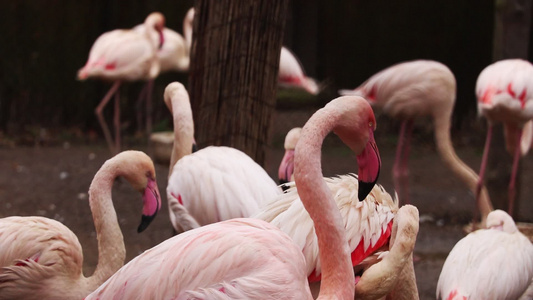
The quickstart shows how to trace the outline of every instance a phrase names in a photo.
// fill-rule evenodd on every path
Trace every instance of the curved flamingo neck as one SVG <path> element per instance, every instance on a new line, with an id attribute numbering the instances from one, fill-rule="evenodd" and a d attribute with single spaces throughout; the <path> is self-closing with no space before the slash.
<path id="1" fill-rule="evenodd" d="M 445 114 L 439 115 L 434 117 L 435 131 L 435 139 L 438 151 L 442 159 L 445 163 L 459 179 L 465 183 L 474 195 L 476 190 L 476 186 L 479 178 L 478 174 L 475 172 L 459 158 L 456 154 L 451 141 L 450 132 L 451 122 L 450 124 L 451 117 L 451 113 L 449 114 Z M 477 209 L 481 212 L 482 223 L 484 224 L 487 216 L 493 209 L 488 192 L 484 185 L 480 193 L 480 197 Z"/>
<path id="2" fill-rule="evenodd" d="M 194 15 L 194 8 L 191 8 L 186 15 L 183 22 L 183 27 L 184 35 L 188 51 L 190 57 L 190 53 L 192 44 L 193 25 Z"/>
<path id="3" fill-rule="evenodd" d="M 315 229 L 318 240 L 319 251 L 322 268 L 322 280 L 318 299 L 337 297 L 339 299 L 354 299 L 354 275 L 350 259 L 350 254 L 340 213 L 332 196 L 323 179 L 321 167 L 321 147 L 324 138 L 335 126 L 341 114 L 332 114 L 331 110 L 322 109 L 313 115 L 305 126 L 300 140 L 295 148 L 295 179 L 300 197 L 304 205 L 315 225 Z"/>
<path id="4" fill-rule="evenodd" d="M 98 262 L 95 270 L 92 276 L 87 279 L 87 287 L 91 292 L 104 282 L 108 278 L 114 274 L 124 264 L 125 256 L 125 247 L 122 233 L 118 223 L 117 216 L 112 201 L 112 188 L 115 178 L 120 175 L 120 164 L 125 161 L 108 160 L 97 173 L 94 178 L 89 189 L 89 202 L 92 213 L 98 241 Z"/>
<path id="5" fill-rule="evenodd" d="M 172 173 L 173 168 L 178 161 L 183 157 L 192 153 L 192 146 L 194 142 L 194 122 L 190 102 L 185 90 L 180 90 L 173 94 L 170 99 L 171 107 L 171 111 L 173 116 L 174 132 L 174 142 L 171 155 L 169 174 L 169 178 Z M 184 93 L 184 94 L 177 95 L 177 93 Z"/>

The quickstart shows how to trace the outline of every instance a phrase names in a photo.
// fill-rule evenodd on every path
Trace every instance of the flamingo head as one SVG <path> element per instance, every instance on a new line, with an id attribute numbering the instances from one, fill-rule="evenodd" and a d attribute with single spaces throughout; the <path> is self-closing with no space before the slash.
<path id="1" fill-rule="evenodd" d="M 163 32 L 165 25 L 165 17 L 159 12 L 153 12 L 146 18 L 144 23 L 147 29 L 148 28 L 154 28 L 157 32 L 159 35 L 159 40 L 158 49 L 161 49 L 164 43 L 164 36 Z"/>
<path id="2" fill-rule="evenodd" d="M 286 183 L 293 180 L 294 166 L 294 150 L 297 143 L 300 137 L 301 129 L 300 127 L 295 127 L 288 132 L 286 136 L 284 146 L 285 150 L 285 154 L 280 164 L 278 172 L 279 183 L 281 184 Z"/>
<path id="3" fill-rule="evenodd" d="M 511 216 L 502 210 L 494 210 L 488 214 L 486 221 L 486 226 L 488 229 L 492 229 L 501 231 L 509 233 L 514 233 L 518 231 L 515 223 Z"/>

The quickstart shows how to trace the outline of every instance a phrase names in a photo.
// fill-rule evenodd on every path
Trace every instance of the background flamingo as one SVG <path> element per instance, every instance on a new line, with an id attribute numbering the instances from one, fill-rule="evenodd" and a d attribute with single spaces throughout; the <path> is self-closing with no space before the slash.
<path id="1" fill-rule="evenodd" d="M 504 127 L 507 151 L 514 155 L 508 194 L 508 212 L 512 215 L 514 206 L 516 177 L 520 155 L 526 155 L 531 145 L 531 138 L 533 130 L 533 100 L 531 96 L 533 91 L 533 66 L 527 61 L 519 59 L 510 59 L 497 62 L 488 66 L 480 73 L 476 85 L 476 95 L 478 99 L 478 112 L 487 118 L 488 126 L 486 141 L 480 171 L 478 187 L 482 185 L 491 141 L 493 123 L 502 122 Z"/>
<path id="2" fill-rule="evenodd" d="M 478 175 L 457 157 L 452 144 L 450 136 L 451 118 L 456 95 L 456 82 L 452 72 L 444 65 L 438 62 L 429 60 L 416 60 L 398 64 L 381 71 L 374 75 L 354 90 L 340 90 L 340 94 L 352 94 L 364 96 L 372 105 L 382 108 L 384 113 L 402 121 L 393 171 L 394 186 L 400 197 L 400 201 L 408 203 L 408 159 L 411 133 L 413 123 L 416 118 L 429 115 L 433 118 L 437 150 L 447 167 L 474 192 L 478 182 Z M 493 209 L 487 190 L 483 186 L 474 215 L 480 211 L 483 223 L 487 214 Z"/>
<path id="3" fill-rule="evenodd" d="M 165 90 L 164 99 L 166 104 L 173 116 L 174 124 L 174 144 L 171 156 L 167 194 L 171 222 L 178 233 L 204 225 L 234 218 L 247 217 L 258 212 L 261 207 L 281 192 L 274 181 L 268 175 L 264 169 L 243 152 L 231 147 L 213 146 L 202 149 L 190 154 L 194 140 L 194 125 L 189 96 L 184 86 L 177 81 L 168 85 Z"/>
<path id="4" fill-rule="evenodd" d="M 181 298 L 240 299 L 312 299 L 305 272 L 305 261 L 301 252 L 291 239 L 274 226 L 257 219 L 232 219 L 198 228 L 172 238 L 133 259 L 86 299 L 160 299 Z M 302 130 L 302 136 L 295 150 L 295 176 L 302 202 L 316 225 L 323 276 L 319 299 L 352 299 L 354 295 L 354 276 L 340 214 L 330 192 L 322 178 L 320 161 L 322 141 L 331 130 L 335 131 L 348 146 L 358 155 L 358 160 L 368 163 L 360 166 L 360 173 L 370 187 L 379 171 L 379 161 L 372 158 L 375 146 L 371 139 L 374 125 L 368 126 L 374 119 L 372 111 L 362 98 L 341 97 L 334 100 L 311 117 Z M 360 197 L 365 198 L 366 194 L 360 189 Z"/>
<path id="5" fill-rule="evenodd" d="M 512 218 L 502 210 L 495 210 L 488 215 L 486 222 L 487 229 L 482 229 L 472 232 L 457 243 L 447 257 L 438 281 L 437 290 L 437 299 L 492 299 L 518 299 L 527 289 L 533 277 L 533 245 L 526 236 L 519 232 Z"/>
<path id="6" fill-rule="evenodd" d="M 143 213 L 142 222 L 138 229 L 142 231 L 150 222 L 160 208 L 160 198 L 155 179 L 155 170 L 152 162 L 146 154 L 136 151 L 125 151 L 106 161 L 94 178 L 89 189 L 89 201 L 95 225 L 98 242 L 98 263 L 92 276 L 84 277 L 82 273 L 83 257 L 81 246 L 75 234 L 60 222 L 42 217 L 9 217 L 0 219 L 0 299 L 81 299 L 97 288 L 124 264 L 125 254 L 125 246 L 111 198 L 112 185 L 116 176 L 123 176 L 137 190 L 143 195 Z"/>
<path id="7" fill-rule="evenodd" d="M 83 80 L 90 78 L 98 78 L 115 82 L 97 107 L 95 112 L 102 128 L 107 142 L 112 153 L 117 153 L 120 149 L 120 99 L 118 90 L 122 81 L 152 80 L 160 73 L 160 66 L 157 56 L 157 49 L 162 47 L 164 43 L 163 29 L 165 20 L 162 14 L 156 12 L 150 14 L 145 20 L 144 25 L 146 29 L 144 34 L 134 30 L 127 30 L 123 29 L 110 31 L 103 34 L 97 39 L 91 48 L 88 60 L 84 67 L 78 71 L 78 79 Z M 101 113 L 113 95 L 115 95 L 114 119 L 115 137 L 115 142 Z M 151 109 L 151 89 L 147 94 L 147 108 L 148 116 Z M 152 35 L 159 35 L 159 41 L 152 40 Z M 147 124 L 151 122 L 150 117 L 147 117 Z"/>
<path id="8" fill-rule="evenodd" d="M 288 132 L 285 138 L 284 145 L 285 153 L 280 164 L 278 171 L 278 179 L 280 184 L 286 183 L 294 180 L 293 176 L 294 170 L 294 151 L 296 144 L 299 139 L 301 131 L 301 127 L 295 127 Z"/>

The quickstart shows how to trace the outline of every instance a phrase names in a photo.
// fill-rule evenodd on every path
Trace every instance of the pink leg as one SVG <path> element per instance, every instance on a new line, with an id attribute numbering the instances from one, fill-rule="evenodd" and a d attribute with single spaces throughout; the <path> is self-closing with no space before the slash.
<path id="1" fill-rule="evenodd" d="M 479 214 L 478 207 L 480 207 L 479 203 L 480 199 L 480 194 L 483 184 L 484 180 L 484 176 L 486 169 L 488 157 L 492 136 L 492 126 L 493 125 L 489 124 L 487 132 L 486 141 L 484 148 L 481 165 L 480 169 L 478 182 L 476 186 L 475 195 L 475 202 L 476 204 L 474 212 L 474 217 L 473 224 L 476 224 L 478 217 L 479 219 Z"/>
<path id="2" fill-rule="evenodd" d="M 141 104 L 143 101 L 145 99 L 148 88 L 148 84 L 147 82 L 142 88 L 137 101 L 136 103 L 137 119 L 137 130 L 139 134 L 142 130 L 142 108 Z"/>
<path id="3" fill-rule="evenodd" d="M 522 130 L 521 128 L 517 134 L 519 134 L 519 136 L 517 140 L 517 144 L 514 155 L 512 169 L 511 177 L 508 189 L 508 200 L 509 202 L 508 207 L 508 211 L 509 215 L 513 216 L 514 204 L 514 202 L 516 194 L 515 183 L 516 185 L 516 177 L 518 170 L 519 161 L 521 153 L 520 154 L 521 150 L 520 148 L 522 134 Z"/>
<path id="4" fill-rule="evenodd" d="M 121 146 L 121 137 L 120 130 L 121 132 L 120 113 L 120 95 L 118 91 L 115 95 L 115 101 L 114 116 L 115 136 L 115 149 L 114 153 L 116 154 L 120 152 Z"/>
<path id="5" fill-rule="evenodd" d="M 408 165 L 410 149 L 413 125 L 414 121 L 409 119 L 406 123 L 405 135 L 404 150 L 402 151 L 401 164 L 401 179 L 402 179 L 401 183 L 404 188 L 405 199 L 404 204 L 410 204 L 409 198 L 410 200 L 409 177 L 409 167 Z"/>
<path id="6" fill-rule="evenodd" d="M 108 145 L 111 152 L 115 153 L 113 145 L 113 140 L 109 129 L 102 114 L 104 108 L 107 104 L 111 98 L 117 91 L 120 86 L 121 82 L 120 81 L 116 81 L 101 101 L 95 110 L 95 113 L 101 126 Z"/>
<path id="7" fill-rule="evenodd" d="M 405 148 L 405 143 L 406 141 L 405 136 L 409 126 L 409 121 L 403 121 L 401 126 L 399 139 L 398 142 L 393 169 L 393 180 L 395 189 L 398 194 L 399 199 L 401 203 L 408 202 L 406 193 L 405 188 L 406 189 L 404 176 L 406 175 L 404 169 L 405 162 L 403 161 L 406 156 L 403 152 Z"/>

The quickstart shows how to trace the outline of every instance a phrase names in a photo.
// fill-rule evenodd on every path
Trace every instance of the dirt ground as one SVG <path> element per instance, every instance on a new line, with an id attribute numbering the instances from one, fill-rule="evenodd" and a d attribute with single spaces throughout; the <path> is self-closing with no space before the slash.
<path id="1" fill-rule="evenodd" d="M 110 154 L 104 143 L 85 143 L 73 145 L 65 141 L 51 146 L 0 147 L 0 217 L 16 215 L 40 215 L 61 221 L 77 235 L 84 250 L 84 269 L 87 275 L 91 273 L 96 263 L 96 237 L 87 199 L 87 191 L 94 175 Z M 417 241 L 415 269 L 421 299 L 435 299 L 436 284 L 444 260 L 456 242 L 464 236 L 461 228 L 470 217 L 474 207 L 472 194 L 443 165 L 432 147 L 417 147 L 415 139 L 410 160 L 411 175 L 410 179 L 412 204 L 416 205 L 420 211 L 421 225 Z M 163 209 L 147 230 L 139 235 L 136 231 L 141 212 L 141 197 L 124 181 L 116 181 L 113 192 L 113 199 L 125 240 L 128 260 L 173 235 L 168 215 L 165 192 L 168 165 L 156 164 L 157 180 L 164 202 Z M 285 132 L 294 126 L 299 126 L 313 111 L 292 112 L 290 116 L 279 113 L 275 115 L 272 147 L 267 152 L 267 170 L 272 177 L 276 178 L 278 164 L 283 154 L 282 145 Z M 323 168 L 326 176 L 356 171 L 356 163 L 352 154 L 336 141 L 325 143 L 323 154 Z M 379 145 L 383 165 L 380 181 L 388 191 L 392 191 L 391 170 L 394 157 L 394 144 L 381 141 Z M 480 149 L 460 148 L 457 153 L 465 162 L 475 169 L 479 167 Z M 524 182 L 532 182 L 533 160 L 530 154 L 523 162 L 523 172 L 527 177 Z M 151 148 L 144 145 L 125 146 L 124 148 L 142 150 L 151 154 Z"/>

